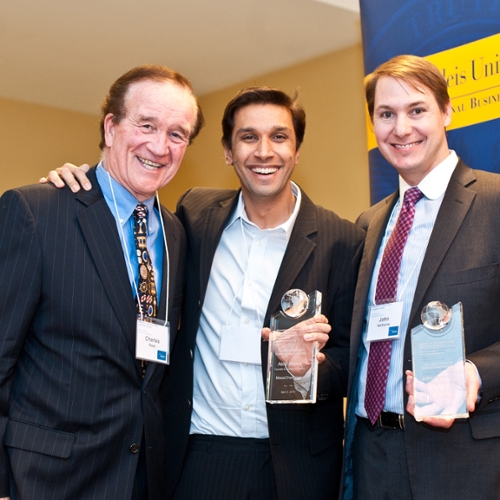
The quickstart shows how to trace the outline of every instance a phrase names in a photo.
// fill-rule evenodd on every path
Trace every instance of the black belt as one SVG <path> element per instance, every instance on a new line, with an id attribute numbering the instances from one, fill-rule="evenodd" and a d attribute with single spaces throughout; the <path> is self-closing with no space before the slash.
<path id="1" fill-rule="evenodd" d="M 376 426 L 387 429 L 397 429 L 404 430 L 405 427 L 404 422 L 404 415 L 386 411 L 382 411 L 372 427 Z M 369 423 L 369 419 L 362 419 L 367 421 Z"/>

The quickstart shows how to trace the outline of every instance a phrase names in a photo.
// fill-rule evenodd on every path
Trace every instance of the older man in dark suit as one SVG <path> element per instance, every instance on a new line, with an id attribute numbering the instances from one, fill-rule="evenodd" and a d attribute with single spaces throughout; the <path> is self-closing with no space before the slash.
<path id="1" fill-rule="evenodd" d="M 169 349 L 173 344 L 180 315 L 186 235 L 177 219 L 155 202 L 155 192 L 174 177 L 189 142 L 197 135 L 203 120 L 188 80 L 174 70 L 158 66 L 142 66 L 129 71 L 114 83 L 102 108 L 102 162 L 88 174 L 94 188 L 74 195 L 68 188 L 59 190 L 51 186 L 29 186 L 5 192 L 0 201 L 0 272 L 2 291 L 0 298 L 0 435 L 3 445 L 0 450 L 0 497 L 16 499 L 163 499 L 165 483 L 163 425 L 161 391 Z"/>
<path id="2" fill-rule="evenodd" d="M 367 101 L 379 150 L 399 173 L 399 190 L 364 213 L 357 222 L 368 231 L 356 291 L 352 325 L 345 468 L 344 499 L 435 500 L 465 498 L 493 499 L 500 497 L 500 372 L 498 368 L 500 357 L 500 232 L 500 176 L 470 169 L 448 148 L 445 129 L 450 123 L 452 112 L 446 82 L 438 69 L 426 60 L 415 56 L 399 56 L 380 66 L 364 81 Z M 415 402 L 414 398 L 410 330 L 421 323 L 421 311 L 431 301 L 442 301 L 450 307 L 461 300 L 463 306 L 466 356 L 469 361 L 465 366 L 468 420 L 442 416 L 426 417 L 418 423 L 413 416 Z M 368 342 L 367 337 L 371 306 L 383 303 L 389 312 L 396 302 L 402 304 L 402 314 L 390 313 L 401 332 L 400 339 Z"/>

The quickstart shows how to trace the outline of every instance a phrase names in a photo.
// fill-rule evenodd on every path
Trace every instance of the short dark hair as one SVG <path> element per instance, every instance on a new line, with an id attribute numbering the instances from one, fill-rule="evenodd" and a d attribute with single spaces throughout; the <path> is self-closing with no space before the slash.
<path id="1" fill-rule="evenodd" d="M 222 137 L 222 145 L 230 150 L 232 146 L 232 135 L 234 127 L 234 117 L 236 112 L 242 108 L 251 105 L 261 105 L 270 104 L 284 107 L 290 111 L 292 118 L 296 139 L 296 149 L 298 150 L 303 141 L 306 123 L 306 117 L 304 109 L 298 102 L 298 92 L 296 91 L 293 98 L 288 95 L 284 92 L 278 89 L 269 87 L 251 87 L 240 90 L 228 104 L 225 109 L 222 121 L 223 136 Z"/>
<path id="2" fill-rule="evenodd" d="M 163 81 L 170 81 L 180 86 L 189 90 L 195 100 L 197 107 L 197 116 L 196 121 L 190 136 L 190 143 L 198 134 L 205 123 L 204 117 L 200 107 L 194 94 L 192 86 L 188 79 L 178 72 L 166 66 L 154 65 L 143 65 L 131 69 L 115 81 L 110 88 L 108 93 L 101 106 L 101 117 L 100 126 L 101 140 L 99 146 L 102 151 L 105 146 L 104 123 L 105 117 L 111 113 L 113 123 L 117 124 L 126 116 L 125 101 L 127 93 L 131 85 L 137 82 L 147 80 L 162 82 Z"/>
<path id="3" fill-rule="evenodd" d="M 441 112 L 445 112 L 450 99 L 447 84 L 444 77 L 436 66 L 424 58 L 412 55 L 399 55 L 382 64 L 378 67 L 370 74 L 365 77 L 364 84 L 366 100 L 370 117 L 373 121 L 376 86 L 379 79 L 384 76 L 388 76 L 402 81 L 419 91 L 424 87 L 429 89 L 434 96 Z"/>

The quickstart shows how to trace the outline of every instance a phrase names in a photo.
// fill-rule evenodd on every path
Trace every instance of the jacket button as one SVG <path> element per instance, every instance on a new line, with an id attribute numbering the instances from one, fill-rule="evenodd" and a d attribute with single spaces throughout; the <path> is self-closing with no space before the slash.
<path id="1" fill-rule="evenodd" d="M 193 359 L 193 352 L 190 348 L 190 351 L 189 351 L 191 359 Z"/>
<path id="2" fill-rule="evenodd" d="M 129 448 L 130 452 L 134 454 L 138 453 L 139 449 L 139 447 L 136 443 L 132 443 Z"/>
<path id="3" fill-rule="evenodd" d="M 187 402 L 188 404 L 188 408 L 191 408 L 191 401 L 189 398 Z"/>

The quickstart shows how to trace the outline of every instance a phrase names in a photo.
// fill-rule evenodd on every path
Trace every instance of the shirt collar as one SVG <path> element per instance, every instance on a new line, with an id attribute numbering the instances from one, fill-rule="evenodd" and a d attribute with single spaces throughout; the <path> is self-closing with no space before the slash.
<path id="1" fill-rule="evenodd" d="M 292 181 L 290 181 L 290 185 L 292 192 L 296 199 L 294 209 L 289 219 L 284 222 L 275 228 L 271 228 L 269 230 L 282 229 L 286 232 L 288 239 L 289 237 L 299 211 L 301 203 L 301 192 L 299 187 Z M 226 227 L 226 230 L 233 225 L 239 218 L 251 225 L 257 227 L 254 223 L 249 220 L 246 213 L 243 195 L 241 191 L 240 191 L 237 205 Z"/>
<path id="2" fill-rule="evenodd" d="M 98 165 L 96 171 L 97 180 L 109 207 L 117 220 L 123 225 L 129 220 L 139 202 L 130 192 L 113 178 L 109 174 L 106 170 L 102 161 Z M 142 203 L 147 206 L 149 213 L 153 213 L 155 198 L 154 196 Z M 116 214 L 116 207 L 118 210 L 118 214 Z"/>
<path id="3" fill-rule="evenodd" d="M 439 164 L 428 173 L 421 181 L 418 185 L 418 187 L 427 199 L 433 200 L 442 196 L 446 190 L 450 179 L 458 162 L 458 157 L 455 151 L 450 150 L 450 154 Z M 400 198 L 403 198 L 405 192 L 411 187 L 399 175 L 399 186 Z"/>

